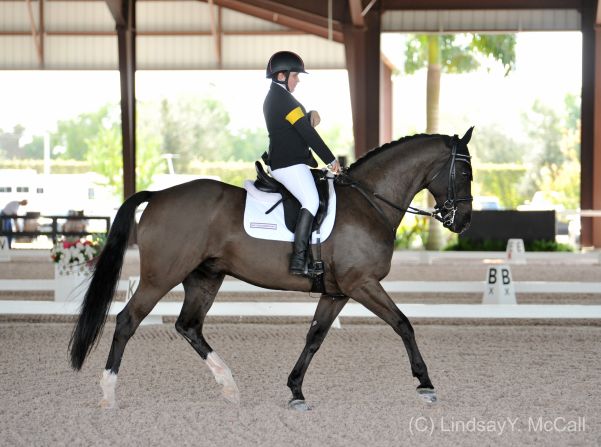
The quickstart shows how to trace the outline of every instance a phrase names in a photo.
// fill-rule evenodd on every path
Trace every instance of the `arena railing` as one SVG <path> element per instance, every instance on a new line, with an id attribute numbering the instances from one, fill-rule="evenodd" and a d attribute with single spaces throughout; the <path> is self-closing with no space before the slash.
<path id="1" fill-rule="evenodd" d="M 26 215 L 14 216 L 10 216 L 0 215 L 0 236 L 10 237 L 16 240 L 24 238 L 34 238 L 40 236 L 48 236 L 55 244 L 60 236 L 74 237 L 78 236 L 80 237 L 90 235 L 107 235 L 111 224 L 109 216 L 64 215 L 40 215 L 30 216 Z M 35 225 L 33 231 L 15 230 L 9 231 L 5 230 L 5 221 L 13 221 L 15 220 L 21 223 L 20 227 L 24 229 L 29 225 Z M 100 221 L 104 222 L 104 230 L 100 231 L 86 231 L 90 220 Z M 84 231 L 68 231 L 64 229 L 65 225 L 70 223 L 83 225 Z M 49 224 L 38 222 L 41 220 L 51 221 Z M 49 227 L 49 231 L 43 231 L 39 229 L 45 227 Z M 60 221 L 66 221 L 61 223 Z"/>

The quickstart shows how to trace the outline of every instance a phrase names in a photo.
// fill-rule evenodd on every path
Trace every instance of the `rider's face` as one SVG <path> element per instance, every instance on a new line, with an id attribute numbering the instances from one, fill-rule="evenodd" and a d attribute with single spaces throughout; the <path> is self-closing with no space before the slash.
<path id="1" fill-rule="evenodd" d="M 290 74 L 288 80 L 288 87 L 290 92 L 294 92 L 295 89 L 298 83 L 300 82 L 299 77 L 299 73 L 297 72 L 290 72 Z"/>
<path id="2" fill-rule="evenodd" d="M 290 72 L 288 79 L 288 88 L 290 92 L 294 92 L 295 89 L 300 80 L 298 76 L 300 74 L 297 72 Z M 278 80 L 283 81 L 285 80 L 285 76 L 283 73 L 279 73 L 278 76 Z"/>

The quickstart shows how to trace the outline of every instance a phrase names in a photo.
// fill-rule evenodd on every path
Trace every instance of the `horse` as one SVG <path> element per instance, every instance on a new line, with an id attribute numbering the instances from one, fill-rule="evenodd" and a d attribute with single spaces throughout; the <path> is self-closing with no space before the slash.
<path id="1" fill-rule="evenodd" d="M 69 343 L 71 367 L 80 371 L 87 356 L 98 342 L 120 275 L 129 236 L 134 229 L 136 208 L 143 203 L 148 202 L 137 227 L 137 241 L 140 257 L 140 283 L 132 297 L 117 317 L 111 348 L 100 381 L 103 396 L 99 406 L 110 409 L 116 406 L 115 390 L 120 366 L 125 347 L 139 325 L 162 297 L 176 285 L 183 283 L 185 295 L 181 312 L 174 327 L 200 356 L 221 386 L 223 398 L 239 404 L 239 391 L 230 369 L 203 337 L 203 323 L 226 274 L 262 288 L 307 292 L 311 291 L 312 281 L 307 277 L 289 275 L 287 261 L 291 251 L 291 243 L 252 238 L 243 231 L 243 215 L 246 193 L 244 189 L 214 180 L 199 179 L 159 191 L 141 191 L 130 196 L 119 208 L 103 249 L 97 260 Z M 360 303 L 392 327 L 404 343 L 410 362 L 412 375 L 418 380 L 417 393 L 422 400 L 432 403 L 438 399 L 425 362 L 418 348 L 411 323 L 389 296 L 380 283 L 390 271 L 396 230 L 418 191 L 426 189 L 435 197 L 437 215 L 447 229 L 459 233 L 468 227 L 471 217 L 471 187 L 472 173 L 468 145 L 473 127 L 463 137 L 434 134 L 422 134 L 406 137 L 373 149 L 349 166 L 336 188 L 337 200 L 336 218 L 332 234 L 320 248 L 326 268 L 323 279 L 326 292 L 320 296 L 306 339 L 305 345 L 286 382 L 293 395 L 288 404 L 291 409 L 302 411 L 311 409 L 302 392 L 304 375 L 334 321 L 350 298 Z"/>

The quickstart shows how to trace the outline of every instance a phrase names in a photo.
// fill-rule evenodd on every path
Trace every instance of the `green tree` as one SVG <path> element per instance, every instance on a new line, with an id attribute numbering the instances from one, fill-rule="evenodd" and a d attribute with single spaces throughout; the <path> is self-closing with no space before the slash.
<path id="1" fill-rule="evenodd" d="M 580 126 L 581 112 L 581 104 L 580 97 L 576 95 L 572 94 L 567 94 L 564 100 L 566 111 L 565 124 L 567 129 L 575 131 L 575 130 L 579 130 Z"/>
<path id="2" fill-rule="evenodd" d="M 345 130 L 341 125 L 335 125 L 330 127 L 321 129 L 319 131 L 323 139 L 336 156 L 348 156 L 346 157 L 354 156 L 354 141 L 352 137 L 352 129 Z M 351 160 L 346 160 L 350 164 Z"/>
<path id="3" fill-rule="evenodd" d="M 524 158 L 525 146 L 510 136 L 498 130 L 498 128 L 493 126 L 485 126 L 477 128 L 478 136 L 470 144 L 470 152 L 475 160 L 484 163 L 522 163 Z"/>
<path id="4" fill-rule="evenodd" d="M 486 58 L 501 62 L 505 69 L 506 74 L 514 68 L 515 60 L 515 35 L 487 35 L 483 34 L 461 35 L 418 35 L 408 41 L 405 51 L 405 72 L 410 74 L 427 67 L 427 133 L 439 133 L 439 114 L 440 80 L 442 71 L 449 73 L 461 73 L 475 70 L 480 67 L 482 58 Z M 443 246 L 442 227 L 434 219 L 430 219 L 430 227 L 427 248 L 440 250 Z M 429 205 L 434 206 L 433 198 L 429 197 Z M 479 53 L 480 58 L 476 57 Z"/>
<path id="5" fill-rule="evenodd" d="M 163 171 L 164 162 L 161 158 L 161 153 L 160 149 L 161 145 L 159 139 L 151 135 L 140 132 L 137 144 L 136 169 L 136 190 L 146 190 L 152 184 L 153 176 L 158 173 Z"/>
<path id="6" fill-rule="evenodd" d="M 23 158 L 32 159 L 42 159 L 44 156 L 44 136 L 34 135 L 31 142 L 27 144 L 22 147 Z"/>
<path id="7" fill-rule="evenodd" d="M 532 107 L 531 111 L 524 115 L 524 122 L 532 144 L 526 161 L 531 167 L 522 187 L 523 191 L 530 197 L 539 189 L 546 176 L 551 176 L 551 184 L 557 179 L 563 164 L 567 158 L 561 145 L 562 135 L 562 126 L 561 119 L 555 110 L 544 104 L 540 100 L 536 100 Z"/>
<path id="8" fill-rule="evenodd" d="M 254 161 L 259 159 L 263 153 L 268 150 L 269 143 L 267 130 L 263 128 L 259 128 L 255 129 L 243 129 L 232 136 L 231 145 L 232 149 L 230 158 L 234 161 Z"/>
<path id="9" fill-rule="evenodd" d="M 230 120 L 228 112 L 220 102 L 212 98 L 202 98 L 191 96 L 156 102 L 140 103 L 139 112 L 139 126 L 148 129 L 148 135 L 158 138 L 161 153 L 170 153 L 175 155 L 174 164 L 176 173 L 190 173 L 191 163 L 196 160 L 214 161 L 231 159 L 234 155 L 231 135 L 228 128 Z"/>
<path id="10" fill-rule="evenodd" d="M 168 154 L 177 154 L 178 158 L 184 155 L 188 155 L 188 151 L 184 154 L 181 149 L 185 145 L 184 136 L 180 130 L 177 121 L 174 117 L 172 112 L 170 103 L 166 99 L 162 99 L 160 106 L 160 116 L 161 140 L 161 152 Z M 186 157 L 180 162 L 187 165 L 191 161 Z"/>
<path id="11" fill-rule="evenodd" d="M 114 195 L 123 198 L 123 167 L 121 126 L 116 122 L 110 127 L 101 129 L 95 137 L 86 141 L 89 148 L 87 158 L 92 170 L 107 178 L 107 184 L 112 190 Z M 161 171 L 163 162 L 160 157 L 160 140 L 155 136 L 149 135 L 141 128 L 137 139 L 136 174 L 136 190 L 143 190 L 149 187 L 155 174 Z"/>
<path id="12" fill-rule="evenodd" d="M 122 148 L 122 139 L 120 127 L 116 125 L 106 128 L 100 128 L 96 135 L 92 138 L 86 141 L 87 150 L 87 159 L 93 171 L 99 173 L 107 179 L 107 184 L 112 190 L 113 194 L 117 197 L 123 197 L 123 171 Z"/>
<path id="13" fill-rule="evenodd" d="M 531 150 L 527 161 L 530 168 L 522 188 L 524 193 L 530 198 L 537 191 L 544 191 L 547 200 L 553 203 L 560 204 L 570 208 L 577 208 L 579 203 L 580 173 L 580 112 L 578 99 L 573 95 L 567 95 L 564 101 L 565 109 L 562 115 L 551 107 L 538 100 L 534 103 L 531 111 L 524 115 L 524 124 L 532 141 Z"/>
<path id="14" fill-rule="evenodd" d="M 65 152 L 56 157 L 64 159 L 87 160 L 88 141 L 94 139 L 97 135 L 104 128 L 110 127 L 118 118 L 118 109 L 116 104 L 106 104 L 96 111 L 83 113 L 72 119 L 59 121 L 57 125 L 57 131 L 51 135 L 51 147 L 62 146 L 65 148 Z"/>

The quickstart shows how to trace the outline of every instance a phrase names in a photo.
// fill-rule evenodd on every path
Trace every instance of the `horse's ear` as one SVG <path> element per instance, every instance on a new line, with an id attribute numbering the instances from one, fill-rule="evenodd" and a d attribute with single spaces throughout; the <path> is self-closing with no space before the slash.
<path id="1" fill-rule="evenodd" d="M 470 127 L 463 137 L 462 137 L 460 141 L 465 145 L 467 145 L 469 142 L 471 138 L 474 127 L 473 125 L 472 127 Z"/>

